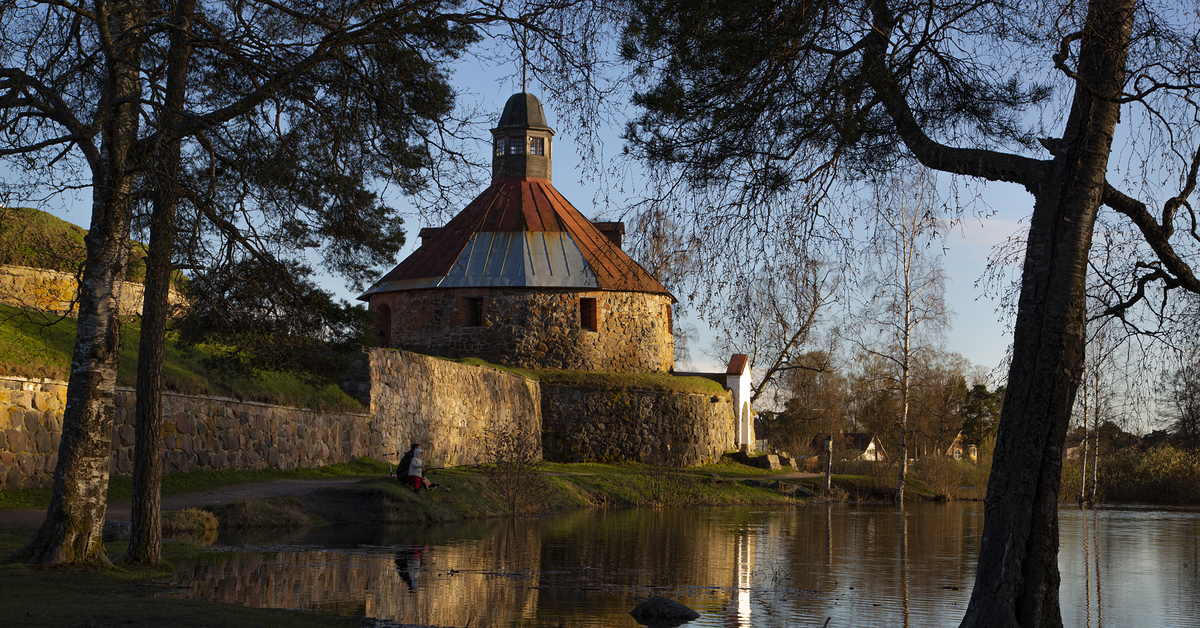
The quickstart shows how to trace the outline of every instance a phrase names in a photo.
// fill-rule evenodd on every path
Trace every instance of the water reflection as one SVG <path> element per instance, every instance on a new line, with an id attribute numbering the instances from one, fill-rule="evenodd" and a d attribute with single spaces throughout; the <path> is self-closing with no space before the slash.
<path id="1" fill-rule="evenodd" d="M 286 539 L 224 538 L 228 552 L 179 567 L 176 595 L 258 606 L 331 610 L 409 623 L 449 626 L 592 627 L 638 626 L 627 613 L 639 601 L 656 594 L 678 600 L 703 614 L 687 626 L 755 628 L 798 626 L 872 626 L 957 626 L 968 601 L 983 517 L 980 503 L 892 507 L 818 506 L 578 513 L 550 519 L 429 526 L 334 528 L 300 532 Z M 1200 519 L 1194 512 L 1139 509 L 1064 510 L 1062 516 L 1063 615 L 1066 626 L 1192 625 L 1199 615 L 1197 559 Z"/>

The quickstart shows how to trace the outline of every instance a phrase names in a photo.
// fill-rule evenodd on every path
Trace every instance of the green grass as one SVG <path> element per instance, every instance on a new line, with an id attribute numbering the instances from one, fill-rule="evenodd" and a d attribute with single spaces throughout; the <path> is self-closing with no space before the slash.
<path id="1" fill-rule="evenodd" d="M 203 345 L 192 351 L 183 349 L 176 343 L 174 335 L 169 332 L 164 357 L 164 380 L 166 389 L 184 394 L 222 396 L 243 400 L 337 411 L 361 411 L 361 404 L 341 390 L 334 381 L 287 372 L 260 371 L 246 372 L 235 369 L 224 369 L 215 363 L 212 349 Z M 7 375 L 65 380 L 68 376 L 77 323 L 75 318 L 57 316 L 0 305 L 0 375 Z M 117 385 L 130 387 L 135 386 L 140 327 L 135 321 L 127 321 L 121 327 L 121 354 Z"/>
<path id="2" fill-rule="evenodd" d="M 22 266 L 76 273 L 86 256 L 84 238 L 88 231 L 37 209 L 0 207 L 0 264 Z M 126 280 L 141 283 L 144 279 L 147 248 L 142 242 L 131 241 L 126 270 Z M 181 272 L 176 271 L 172 277 L 172 284 L 177 288 L 188 280 Z"/>
<path id="3" fill-rule="evenodd" d="M 541 382 L 541 384 L 605 389 L 612 390 L 643 390 L 712 395 L 728 397 L 729 394 L 721 384 L 709 378 L 696 376 L 676 376 L 666 372 L 646 373 L 607 373 L 597 372 L 523 369 L 493 364 L 478 358 L 463 358 L 459 359 L 437 358 L 457 363 L 474 366 L 485 366 Z"/>

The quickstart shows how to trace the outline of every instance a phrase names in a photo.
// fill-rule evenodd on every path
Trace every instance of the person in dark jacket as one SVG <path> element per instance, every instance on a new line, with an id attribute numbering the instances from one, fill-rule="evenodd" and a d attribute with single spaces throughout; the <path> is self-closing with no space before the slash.
<path id="1" fill-rule="evenodd" d="M 410 450 L 403 455 L 398 464 L 396 472 L 396 477 L 399 482 L 407 485 L 412 483 L 409 473 L 409 469 L 416 452 L 420 447 L 418 443 L 412 443 Z"/>

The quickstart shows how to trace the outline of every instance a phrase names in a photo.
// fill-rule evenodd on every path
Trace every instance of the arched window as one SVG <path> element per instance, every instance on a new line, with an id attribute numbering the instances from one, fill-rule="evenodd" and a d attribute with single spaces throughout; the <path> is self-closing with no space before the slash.
<path id="1" fill-rule="evenodd" d="M 381 304 L 376 310 L 376 322 L 379 341 L 381 347 L 390 347 L 392 343 L 391 324 L 392 315 L 390 307 L 385 304 Z"/>

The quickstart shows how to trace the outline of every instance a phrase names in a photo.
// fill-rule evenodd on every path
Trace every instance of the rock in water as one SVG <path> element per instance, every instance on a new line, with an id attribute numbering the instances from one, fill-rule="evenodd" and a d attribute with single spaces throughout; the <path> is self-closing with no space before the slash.
<path id="1" fill-rule="evenodd" d="M 659 627 L 676 626 L 699 617 L 699 613 L 675 601 L 665 598 L 656 596 L 638 604 L 630 613 L 636 621 L 644 625 Z"/>

